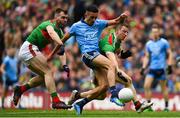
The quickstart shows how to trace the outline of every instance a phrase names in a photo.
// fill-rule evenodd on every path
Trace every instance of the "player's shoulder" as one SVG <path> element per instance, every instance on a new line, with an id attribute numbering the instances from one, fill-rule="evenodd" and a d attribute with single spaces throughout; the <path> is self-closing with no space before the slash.
<path id="1" fill-rule="evenodd" d="M 97 18 L 96 21 L 97 22 L 106 21 L 108 20 L 105 20 Z"/>
<path id="2" fill-rule="evenodd" d="M 74 23 L 73 25 L 76 25 L 74 26 L 79 25 L 83 24 L 82 20 L 79 21 Z"/>
<path id="3" fill-rule="evenodd" d="M 101 19 L 97 19 L 96 18 L 95 23 L 101 22 Z"/>
<path id="4" fill-rule="evenodd" d="M 161 36 L 160 41 L 163 43 L 168 43 L 167 39 L 166 39 L 162 37 Z"/>
<path id="5" fill-rule="evenodd" d="M 10 58 L 9 56 L 5 56 L 3 60 L 6 62 L 7 62 L 11 59 Z"/>
<path id="6" fill-rule="evenodd" d="M 5 56 L 4 59 L 5 60 L 9 60 L 11 58 L 9 56 Z"/>
<path id="7" fill-rule="evenodd" d="M 95 24 L 99 24 L 103 22 L 107 22 L 107 20 L 100 19 L 96 19 L 95 22 Z"/>
<path id="8" fill-rule="evenodd" d="M 45 24 L 50 24 L 51 23 L 50 20 L 45 20 L 47 21 L 42 21 L 40 24 L 40 25 Z"/>
<path id="9" fill-rule="evenodd" d="M 154 42 L 151 40 L 147 41 L 146 44 L 147 46 L 152 44 Z"/>
<path id="10" fill-rule="evenodd" d="M 51 20 L 46 20 L 48 21 L 44 21 L 40 23 L 37 27 L 38 28 L 42 28 L 52 24 L 50 21 Z"/>
<path id="11" fill-rule="evenodd" d="M 83 23 L 80 21 L 73 23 L 71 27 L 75 27 L 74 28 L 82 25 Z"/>

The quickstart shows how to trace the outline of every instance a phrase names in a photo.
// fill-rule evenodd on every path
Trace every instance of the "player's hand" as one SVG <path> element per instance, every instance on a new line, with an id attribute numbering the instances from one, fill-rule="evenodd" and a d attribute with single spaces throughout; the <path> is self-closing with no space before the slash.
<path id="1" fill-rule="evenodd" d="M 67 76 L 69 79 L 70 75 L 70 70 L 68 66 L 67 65 L 63 65 L 63 69 L 66 73 L 67 71 Z"/>
<path id="2" fill-rule="evenodd" d="M 132 52 L 128 50 L 126 51 L 124 51 L 122 50 L 119 56 L 120 58 L 125 59 L 131 56 L 132 56 Z"/>
<path id="3" fill-rule="evenodd" d="M 122 18 L 127 18 L 130 14 L 130 12 L 128 11 L 123 12 L 120 16 Z"/>
<path id="4" fill-rule="evenodd" d="M 128 80 L 123 76 L 121 72 L 118 71 L 117 74 L 118 77 L 125 82 L 128 82 Z"/>
<path id="5" fill-rule="evenodd" d="M 170 65 L 168 65 L 167 70 L 166 68 L 167 74 L 172 74 L 173 70 L 172 71 L 172 66 Z"/>
<path id="6" fill-rule="evenodd" d="M 143 67 L 140 72 L 141 75 L 143 76 L 145 73 L 145 69 Z"/>
<path id="7" fill-rule="evenodd" d="M 130 13 L 127 11 L 126 11 L 120 15 L 119 23 L 120 22 L 122 24 L 123 24 L 125 20 L 129 15 Z"/>
<path id="8" fill-rule="evenodd" d="M 63 45 L 61 45 L 59 51 L 56 53 L 59 55 L 63 55 L 65 51 L 65 46 Z"/>

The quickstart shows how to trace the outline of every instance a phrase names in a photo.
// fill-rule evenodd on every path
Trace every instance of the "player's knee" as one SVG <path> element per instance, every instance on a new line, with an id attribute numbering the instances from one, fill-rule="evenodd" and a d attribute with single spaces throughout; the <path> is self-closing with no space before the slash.
<path id="1" fill-rule="evenodd" d="M 162 90 L 163 95 L 168 95 L 168 91 L 164 90 Z"/>
<path id="2" fill-rule="evenodd" d="M 109 62 L 111 63 L 107 64 L 107 67 L 108 71 L 114 71 L 115 73 L 115 67 L 116 67 L 113 63 Z"/>
<path id="3" fill-rule="evenodd" d="M 116 66 L 114 63 L 111 63 L 110 66 L 111 69 L 115 70 Z"/>
<path id="4" fill-rule="evenodd" d="M 111 61 L 109 61 L 104 65 L 105 69 L 110 70 L 115 70 L 115 66 L 116 67 Z"/>
<path id="5" fill-rule="evenodd" d="M 53 72 L 52 71 L 48 71 L 45 73 L 45 77 L 52 78 L 53 76 Z"/>
<path id="6" fill-rule="evenodd" d="M 150 88 L 150 86 L 148 84 L 144 84 L 144 88 L 145 90 L 149 90 Z"/>
<path id="7" fill-rule="evenodd" d="M 168 88 L 166 86 L 162 86 L 164 87 L 161 87 L 161 90 L 164 95 L 167 94 L 168 94 Z"/>

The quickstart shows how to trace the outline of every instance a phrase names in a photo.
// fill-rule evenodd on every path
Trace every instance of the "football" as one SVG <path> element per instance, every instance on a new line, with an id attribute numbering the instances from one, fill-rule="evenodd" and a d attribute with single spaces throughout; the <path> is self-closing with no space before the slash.
<path id="1" fill-rule="evenodd" d="M 124 103 L 130 102 L 134 97 L 133 94 L 132 90 L 128 88 L 124 88 L 120 90 L 118 94 L 118 96 L 121 102 L 122 101 Z"/>

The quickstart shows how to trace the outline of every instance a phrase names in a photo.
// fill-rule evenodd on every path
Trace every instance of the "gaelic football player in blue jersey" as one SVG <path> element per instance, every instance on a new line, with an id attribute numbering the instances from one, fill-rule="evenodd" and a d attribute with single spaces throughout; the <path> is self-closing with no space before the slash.
<path id="1" fill-rule="evenodd" d="M 159 82 L 161 86 L 162 93 L 164 97 L 165 101 L 165 111 L 168 111 L 168 91 L 167 84 L 166 71 L 168 75 L 172 73 L 172 61 L 173 59 L 172 52 L 169 45 L 168 41 L 165 39 L 160 37 L 160 29 L 158 25 L 153 23 L 151 31 L 152 35 L 152 40 L 149 40 L 146 44 L 145 52 L 145 56 L 143 60 L 143 66 L 141 72 L 142 76 L 144 74 L 144 70 L 148 67 L 149 72 L 147 74 L 145 80 L 144 86 L 145 92 L 145 96 L 146 98 L 150 103 L 152 94 L 150 89 L 153 81 L 155 79 L 159 80 Z"/>
<path id="2" fill-rule="evenodd" d="M 82 55 L 82 60 L 89 68 L 93 69 L 94 72 L 97 78 L 97 82 L 100 84 L 96 88 L 92 89 L 88 97 L 83 99 L 79 102 L 74 105 L 74 107 L 78 114 L 81 114 L 84 105 L 90 101 L 97 97 L 108 89 L 108 85 L 110 88 L 111 96 L 110 101 L 120 106 L 121 106 L 125 105 L 119 101 L 118 96 L 118 92 L 115 86 L 115 65 L 106 57 L 100 54 L 98 45 L 100 38 L 100 36 L 104 28 L 111 25 L 116 25 L 118 24 L 127 18 L 128 14 L 127 12 L 126 12 L 122 14 L 118 17 L 114 19 L 110 20 L 102 20 L 97 18 L 98 16 L 98 9 L 95 5 L 91 5 L 86 8 L 86 11 L 84 17 L 79 21 L 73 24 L 70 29 L 69 32 L 66 33 L 62 39 L 63 43 L 64 42 L 70 38 L 71 36 L 75 36 L 76 40 L 77 41 L 81 51 Z M 49 56 L 49 58 L 51 58 L 53 54 L 57 52 L 58 51 L 60 46 L 56 46 L 56 47 L 53 51 Z M 107 79 L 101 76 L 104 74 L 107 74 Z M 106 70 L 106 73 L 104 73 L 104 70 Z"/>
<path id="3" fill-rule="evenodd" d="M 17 85 L 18 79 L 18 60 L 16 56 L 15 58 L 16 49 L 16 47 L 15 49 L 12 45 L 11 47 L 9 47 L 5 50 L 7 50 L 7 55 L 4 57 L 3 62 L 0 67 L 0 70 L 3 75 L 2 78 L 3 76 L 3 87 L 2 92 L 3 90 L 2 95 L 2 108 L 4 108 L 4 102 L 7 95 L 8 91 L 10 87 L 14 87 L 15 85 L 16 83 Z"/>

